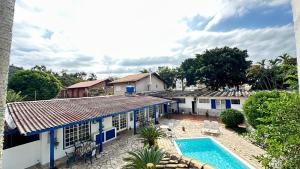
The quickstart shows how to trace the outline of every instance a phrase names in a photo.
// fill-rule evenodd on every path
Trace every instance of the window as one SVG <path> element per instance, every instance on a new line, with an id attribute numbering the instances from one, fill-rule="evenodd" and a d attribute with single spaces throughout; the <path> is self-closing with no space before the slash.
<path id="1" fill-rule="evenodd" d="M 121 114 L 120 117 L 120 129 L 128 128 L 127 127 L 127 114 Z"/>
<path id="2" fill-rule="evenodd" d="M 155 113 L 153 107 L 151 107 L 153 106 L 149 107 L 149 115 L 151 118 L 155 118 Z"/>
<path id="3" fill-rule="evenodd" d="M 185 98 L 174 98 L 174 100 L 175 100 L 179 103 L 185 103 Z"/>
<path id="4" fill-rule="evenodd" d="M 119 115 L 115 115 L 117 116 L 112 116 L 112 124 L 114 128 L 115 126 L 118 131 L 119 129 Z"/>
<path id="5" fill-rule="evenodd" d="M 231 99 L 231 104 L 240 104 L 240 100 L 238 99 Z"/>
<path id="6" fill-rule="evenodd" d="M 199 103 L 210 103 L 209 99 L 199 99 Z"/>
<path id="7" fill-rule="evenodd" d="M 145 111 L 143 108 L 142 110 L 138 110 L 137 115 L 137 121 L 142 122 L 146 121 L 145 120 Z"/>
<path id="8" fill-rule="evenodd" d="M 90 139 L 90 123 L 88 122 L 84 123 L 82 123 L 82 124 L 65 127 L 64 130 L 65 148 L 71 147 L 72 146 L 78 141 L 85 141 Z"/>

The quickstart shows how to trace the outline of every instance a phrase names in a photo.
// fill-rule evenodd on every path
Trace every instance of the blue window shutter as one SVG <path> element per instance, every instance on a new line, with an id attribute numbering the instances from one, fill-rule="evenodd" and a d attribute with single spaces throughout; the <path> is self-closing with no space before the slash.
<path id="1" fill-rule="evenodd" d="M 211 109 L 216 109 L 216 100 L 215 99 L 211 99 Z"/>
<path id="2" fill-rule="evenodd" d="M 226 100 L 226 109 L 230 109 L 231 107 L 231 101 L 230 100 Z"/>

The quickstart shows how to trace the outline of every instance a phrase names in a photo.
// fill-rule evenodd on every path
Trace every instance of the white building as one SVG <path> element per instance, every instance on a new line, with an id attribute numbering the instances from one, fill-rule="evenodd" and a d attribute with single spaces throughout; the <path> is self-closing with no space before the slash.
<path id="1" fill-rule="evenodd" d="M 147 95 L 164 98 L 172 100 L 177 101 L 177 104 L 173 103 L 171 107 L 172 112 L 175 113 L 187 114 L 202 115 L 215 116 L 219 116 L 222 111 L 229 108 L 238 110 L 242 111 L 243 104 L 247 98 L 251 93 L 246 91 L 240 92 L 242 91 L 210 91 L 206 89 L 195 91 L 171 91 L 159 92 L 147 93 Z"/>
<path id="2" fill-rule="evenodd" d="M 126 91 L 126 87 L 129 85 L 134 87 L 136 91 L 135 90 L 136 93 L 154 91 L 164 91 L 166 87 L 166 86 L 165 82 L 161 79 L 159 75 L 155 73 L 143 73 L 139 74 L 129 75 L 119 79 L 112 82 L 111 83 L 114 87 L 114 95 L 124 95 Z"/>
<path id="3" fill-rule="evenodd" d="M 74 152 L 74 145 L 78 140 L 83 141 L 93 141 L 101 153 L 103 144 L 117 138 L 117 133 L 126 130 L 131 130 L 136 134 L 136 129 L 140 124 L 151 121 L 157 122 L 159 117 L 167 110 L 169 100 L 145 96 L 106 96 L 104 97 L 93 97 L 66 99 L 58 99 L 43 101 L 36 101 L 9 103 L 7 106 L 6 119 L 7 124 L 5 135 L 5 141 L 3 155 L 3 169 L 23 169 L 38 164 L 45 165 L 49 164 L 50 168 L 55 168 L 55 160 L 65 157 L 66 153 Z"/>

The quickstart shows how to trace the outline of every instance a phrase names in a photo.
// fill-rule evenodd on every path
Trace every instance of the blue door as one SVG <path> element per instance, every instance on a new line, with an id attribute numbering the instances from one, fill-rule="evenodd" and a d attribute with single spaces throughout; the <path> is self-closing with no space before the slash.
<path id="1" fill-rule="evenodd" d="M 225 101 L 226 105 L 226 109 L 230 109 L 231 107 L 231 101 L 229 100 L 227 100 Z"/>
<path id="2" fill-rule="evenodd" d="M 216 109 L 216 100 L 215 99 L 211 99 L 211 109 Z"/>

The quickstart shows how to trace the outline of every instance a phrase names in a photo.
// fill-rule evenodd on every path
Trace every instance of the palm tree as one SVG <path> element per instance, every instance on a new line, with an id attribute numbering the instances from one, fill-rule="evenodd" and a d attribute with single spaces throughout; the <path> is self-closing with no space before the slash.
<path id="1" fill-rule="evenodd" d="M 23 101 L 26 97 L 27 96 L 22 96 L 21 92 L 19 91 L 20 92 L 16 92 L 13 90 L 8 90 L 7 92 L 6 101 L 7 103 L 14 102 L 18 102 Z"/>
<path id="2" fill-rule="evenodd" d="M 15 0 L 0 0 L 0 134 L 3 135 L 4 125 L 3 119 L 6 106 L 6 95 L 7 81 L 8 75 L 9 61 L 10 53 L 12 38 L 12 30 L 13 22 L 14 10 Z M 4 137 L 0 136 L 0 168 L 2 168 L 2 162 L 3 138 Z"/>
<path id="3" fill-rule="evenodd" d="M 164 152 L 161 152 L 163 151 L 159 149 L 154 147 L 144 147 L 144 148 L 134 151 L 132 151 L 128 152 L 129 155 L 130 156 L 123 159 L 127 164 L 122 168 L 124 169 L 154 169 L 157 164 L 161 161 L 164 156 Z"/>
<path id="4" fill-rule="evenodd" d="M 140 135 L 144 140 L 145 145 L 154 146 L 157 139 L 164 134 L 162 130 L 161 129 L 154 126 L 147 126 L 149 127 L 142 128 L 140 132 Z"/>

